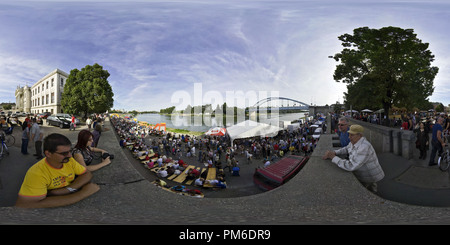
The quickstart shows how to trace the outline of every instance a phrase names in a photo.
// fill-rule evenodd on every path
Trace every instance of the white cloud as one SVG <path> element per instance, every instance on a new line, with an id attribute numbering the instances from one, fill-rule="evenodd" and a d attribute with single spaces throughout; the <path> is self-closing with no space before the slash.
<path id="1" fill-rule="evenodd" d="M 51 67 L 44 64 L 39 60 L 21 56 L 15 56 L 6 52 L 7 51 L 1 50 L 0 51 L 0 102 L 15 102 L 15 90 L 18 86 L 22 86 L 22 87 L 26 85 L 31 86 L 35 83 L 41 78 L 45 75 L 57 68 L 55 67 Z"/>
<path id="2" fill-rule="evenodd" d="M 430 49 L 437 56 L 435 64 L 441 69 L 435 81 L 436 91 L 432 98 L 449 105 L 450 101 L 441 91 L 448 91 L 450 63 L 448 59 L 450 51 L 446 42 L 449 33 L 446 29 L 449 8 L 446 2 L 436 8 L 431 4 L 395 2 L 347 3 L 332 1 L 237 1 L 230 2 L 190 1 L 166 2 L 161 0 L 150 3 L 96 3 L 80 2 L 62 3 L 11 3 L 9 8 L 0 15 L 0 32 L 3 36 L 0 47 L 8 47 L 9 51 L 0 49 L 0 96 L 14 98 L 15 87 L 27 79 L 34 82 L 57 67 L 69 73 L 74 68 L 80 69 L 89 64 L 98 63 L 110 72 L 109 80 L 113 87 L 115 101 L 114 106 L 123 109 L 157 110 L 171 106 L 170 97 L 175 91 L 182 90 L 192 93 L 194 83 L 202 82 L 204 91 L 279 91 L 281 96 L 292 98 L 310 104 L 330 104 L 342 99 L 345 85 L 334 81 L 332 77 L 337 62 L 327 57 L 343 50 L 338 36 L 362 26 L 377 28 L 389 25 L 415 29 L 424 42 L 431 42 Z"/>

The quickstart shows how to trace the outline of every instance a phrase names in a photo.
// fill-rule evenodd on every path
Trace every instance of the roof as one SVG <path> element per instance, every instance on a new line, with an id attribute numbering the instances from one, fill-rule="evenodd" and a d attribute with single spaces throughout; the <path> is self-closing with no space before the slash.
<path id="1" fill-rule="evenodd" d="M 266 167 L 257 169 L 256 172 L 273 181 L 277 182 L 281 184 L 284 181 L 289 178 L 297 172 L 307 161 L 309 157 L 306 157 L 291 155 L 285 157 L 279 161 Z"/>
<path id="2" fill-rule="evenodd" d="M 251 120 L 247 120 L 227 128 L 227 132 L 231 139 L 231 143 L 235 139 L 255 137 L 259 136 L 264 137 L 273 137 L 277 135 L 279 131 L 283 130 L 282 128 L 268 124 L 263 123 L 259 123 Z"/>

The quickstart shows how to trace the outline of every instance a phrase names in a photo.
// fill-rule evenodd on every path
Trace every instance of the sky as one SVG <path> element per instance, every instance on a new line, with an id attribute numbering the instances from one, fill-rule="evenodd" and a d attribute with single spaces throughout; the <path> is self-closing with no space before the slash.
<path id="1" fill-rule="evenodd" d="M 327 57 L 340 52 L 343 48 L 337 37 L 360 27 L 378 28 L 393 26 L 407 29 L 412 28 L 422 41 L 430 44 L 429 49 L 436 58 L 432 65 L 439 67 L 439 72 L 434 81 L 435 90 L 429 101 L 450 104 L 450 27 L 450 3 L 446 1 L 354 1 L 320 0 L 316 1 L 216 0 L 141 1 L 137 2 L 113 0 L 103 1 L 1 1 L 0 6 L 0 102 L 15 102 L 14 92 L 17 86 L 32 85 L 44 76 L 57 68 L 69 73 L 73 69 L 80 70 L 87 65 L 99 64 L 111 74 L 108 80 L 114 92 L 114 109 L 149 111 L 175 106 L 180 111 L 187 105 L 226 103 L 232 106 L 252 106 L 254 102 L 272 95 L 290 98 L 311 105 L 322 105 L 344 102 L 343 94 L 346 90 L 346 85 L 333 80 L 333 74 L 338 62 Z"/>

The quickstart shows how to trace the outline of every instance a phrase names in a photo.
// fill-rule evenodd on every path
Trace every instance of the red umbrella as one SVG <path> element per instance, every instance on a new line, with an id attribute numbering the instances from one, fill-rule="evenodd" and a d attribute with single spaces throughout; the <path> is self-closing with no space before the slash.
<path id="1" fill-rule="evenodd" d="M 226 128 L 214 127 L 216 128 L 212 128 L 208 130 L 205 134 L 205 135 L 220 136 L 224 136 L 226 133 Z"/>

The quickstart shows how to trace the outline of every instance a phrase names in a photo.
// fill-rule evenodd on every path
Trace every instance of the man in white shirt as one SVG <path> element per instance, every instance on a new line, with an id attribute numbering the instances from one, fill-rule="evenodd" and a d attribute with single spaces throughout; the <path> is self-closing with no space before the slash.
<path id="1" fill-rule="evenodd" d="M 197 178 L 195 181 L 195 185 L 198 186 L 203 186 L 204 180 L 203 178 Z"/>
<path id="2" fill-rule="evenodd" d="M 41 129 L 36 121 L 36 118 L 34 118 L 30 121 L 32 121 L 32 126 L 30 130 L 30 134 L 31 136 L 30 138 L 33 142 L 34 140 L 36 153 L 34 156 L 37 156 L 38 161 L 39 160 L 43 158 L 42 151 L 42 147 L 43 133 L 41 130 Z"/>
<path id="3" fill-rule="evenodd" d="M 363 135 L 364 128 L 359 125 L 351 125 L 349 132 L 350 143 L 347 146 L 335 151 L 327 151 L 323 157 L 323 159 L 332 159 L 332 162 L 342 169 L 353 172 L 358 179 L 365 187 L 374 192 L 377 192 L 377 182 L 383 179 L 385 175 L 380 165 L 375 151 L 370 143 Z M 350 155 L 348 159 L 338 157 L 337 155 L 344 155 L 346 154 Z"/>
<path id="4" fill-rule="evenodd" d="M 163 169 L 161 170 L 159 170 L 157 174 L 158 176 L 164 178 L 168 176 L 168 174 L 167 170 Z"/>
<path id="5" fill-rule="evenodd" d="M 195 157 L 196 156 L 195 153 L 195 146 L 192 146 L 191 151 L 191 156 Z"/>
<path id="6" fill-rule="evenodd" d="M 157 163 L 159 167 L 162 167 L 163 161 L 162 157 L 161 156 L 157 159 Z"/>

